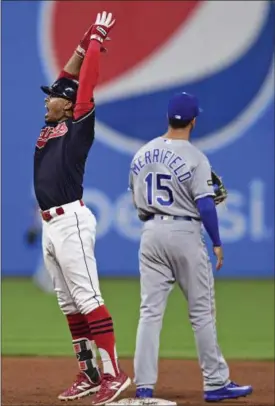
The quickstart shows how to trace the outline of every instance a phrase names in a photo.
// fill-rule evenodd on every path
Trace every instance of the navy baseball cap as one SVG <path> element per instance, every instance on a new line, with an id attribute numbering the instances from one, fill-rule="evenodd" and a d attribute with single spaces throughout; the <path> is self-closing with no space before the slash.
<path id="1" fill-rule="evenodd" d="M 202 110 L 200 109 L 198 99 L 194 96 L 185 92 L 181 92 L 183 93 L 175 94 L 170 100 L 168 106 L 168 119 L 175 119 L 184 121 L 193 119 L 199 115 Z"/>
<path id="2" fill-rule="evenodd" d="M 78 87 L 78 81 L 64 77 L 58 79 L 50 86 L 41 86 L 41 90 L 48 95 L 50 95 L 54 97 L 57 97 L 64 98 L 73 102 L 74 104 L 76 101 L 76 99 Z"/>

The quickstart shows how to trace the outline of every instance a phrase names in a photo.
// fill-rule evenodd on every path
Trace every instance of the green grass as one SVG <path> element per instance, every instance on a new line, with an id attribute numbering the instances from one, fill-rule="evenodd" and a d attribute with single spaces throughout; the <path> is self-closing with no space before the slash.
<path id="1" fill-rule="evenodd" d="M 218 280 L 216 286 L 218 334 L 220 344 L 225 356 L 232 359 L 274 359 L 274 281 L 230 281 Z M 41 292 L 34 286 L 30 280 L 6 279 L 2 281 L 2 355 L 71 355 L 72 351 L 70 337 L 64 317 L 59 310 L 54 295 L 48 295 Z M 137 327 L 139 307 L 139 284 L 137 280 L 101 280 L 102 292 L 106 302 L 114 318 L 119 356 L 132 356 L 134 352 L 136 327 Z M 188 321 L 186 304 L 181 295 L 180 291 L 176 288 L 171 294 L 165 316 L 161 339 L 161 348 L 160 353 L 162 357 L 189 358 L 195 358 L 196 354 L 192 330 Z"/>

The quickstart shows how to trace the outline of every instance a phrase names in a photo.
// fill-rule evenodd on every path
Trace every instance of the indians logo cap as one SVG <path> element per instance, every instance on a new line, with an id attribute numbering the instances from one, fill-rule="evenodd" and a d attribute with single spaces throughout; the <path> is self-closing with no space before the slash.
<path id="1" fill-rule="evenodd" d="M 202 110 L 200 109 L 198 99 L 194 96 L 186 92 L 182 92 L 174 95 L 170 100 L 168 106 L 168 119 L 187 120 L 191 120 L 198 116 Z"/>

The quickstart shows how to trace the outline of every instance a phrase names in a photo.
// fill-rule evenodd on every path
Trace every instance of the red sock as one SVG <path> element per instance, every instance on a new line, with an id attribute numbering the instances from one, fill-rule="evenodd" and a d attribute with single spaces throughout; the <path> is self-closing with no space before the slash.
<path id="1" fill-rule="evenodd" d="M 82 371 L 88 378 L 91 382 L 96 383 L 100 381 L 100 375 L 92 349 L 91 344 L 92 339 L 88 323 L 84 315 L 80 314 L 67 315 L 67 319 L 68 323 L 71 333 L 73 341 L 73 346 L 77 359 L 80 371 Z"/>
<path id="2" fill-rule="evenodd" d="M 79 313 L 75 314 L 67 315 L 67 319 L 72 338 L 74 340 L 81 338 L 87 338 L 91 341 L 92 339 L 90 329 L 86 319 L 84 315 L 83 315 Z"/>
<path id="3" fill-rule="evenodd" d="M 99 352 L 100 353 L 103 366 L 103 370 L 105 374 L 110 374 L 114 376 L 119 375 L 119 369 L 117 361 L 117 357 L 115 343 L 115 339 L 113 327 L 113 322 L 110 314 L 104 304 L 88 314 L 85 315 L 86 319 L 89 324 L 91 334 L 92 338 L 95 342 Z"/>

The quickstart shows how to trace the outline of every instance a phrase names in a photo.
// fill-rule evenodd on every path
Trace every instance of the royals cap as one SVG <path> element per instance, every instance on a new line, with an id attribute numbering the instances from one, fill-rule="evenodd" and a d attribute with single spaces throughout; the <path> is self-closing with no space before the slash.
<path id="1" fill-rule="evenodd" d="M 175 94 L 170 100 L 168 106 L 168 119 L 187 120 L 191 120 L 198 116 L 202 110 L 200 109 L 198 99 L 194 96 L 185 92 L 181 92 L 183 93 Z"/>

